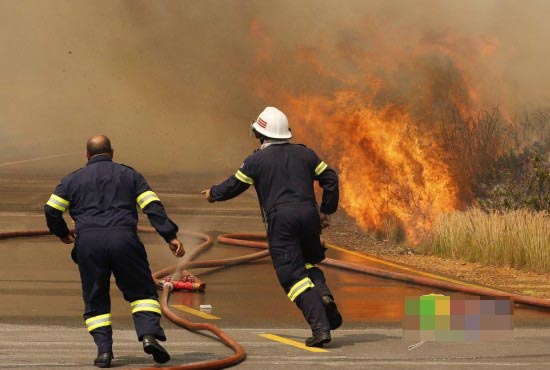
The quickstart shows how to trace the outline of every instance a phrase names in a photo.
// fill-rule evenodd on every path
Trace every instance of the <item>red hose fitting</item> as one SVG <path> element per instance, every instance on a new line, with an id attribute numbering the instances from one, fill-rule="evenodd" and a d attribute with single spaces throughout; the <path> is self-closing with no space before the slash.
<path id="1" fill-rule="evenodd" d="M 197 363 L 185 364 L 177 366 L 167 367 L 167 369 L 177 370 L 192 369 L 220 369 L 232 366 L 244 360 L 246 356 L 244 349 L 238 343 L 219 328 L 212 324 L 200 324 L 191 322 L 180 317 L 172 312 L 168 303 L 170 293 L 174 288 L 174 283 L 179 283 L 188 288 L 191 287 L 195 291 L 203 291 L 206 285 L 199 279 L 193 276 L 183 269 L 187 265 L 209 267 L 231 265 L 258 259 L 266 256 L 254 256 L 254 258 L 246 256 L 235 259 L 193 262 L 193 259 L 203 252 L 212 245 L 213 239 L 208 235 L 196 232 L 188 231 L 184 231 L 185 234 L 202 240 L 202 242 L 191 252 L 187 262 L 165 268 L 152 274 L 153 279 L 163 291 L 160 301 L 162 311 L 164 315 L 177 325 L 185 329 L 193 331 L 204 330 L 210 331 L 220 339 L 222 343 L 234 351 L 233 355 L 220 359 Z M 49 230 L 24 230 L 26 231 L 4 232 L 0 232 L 0 239 L 35 236 L 50 235 Z M 159 279 L 176 272 L 182 272 L 186 278 L 175 282 L 170 279 Z M 154 228 L 146 227 L 138 227 L 138 231 L 149 233 L 155 232 Z M 159 368 L 155 367 L 148 370 L 155 370 Z"/>
<path id="2" fill-rule="evenodd" d="M 163 288 L 168 285 L 170 290 L 176 291 L 197 292 L 203 292 L 207 286 L 204 282 L 200 281 L 192 275 L 188 275 L 183 277 L 179 280 L 172 280 L 170 276 L 165 277 L 163 280 L 159 280 L 158 285 Z"/>

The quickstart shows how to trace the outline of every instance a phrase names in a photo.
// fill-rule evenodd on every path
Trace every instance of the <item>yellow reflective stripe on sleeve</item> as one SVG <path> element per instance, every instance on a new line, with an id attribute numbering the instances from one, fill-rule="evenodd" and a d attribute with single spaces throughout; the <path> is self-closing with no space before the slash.
<path id="1" fill-rule="evenodd" d="M 323 171 L 325 171 L 328 166 L 325 162 L 321 161 L 321 163 L 319 163 L 315 169 L 315 174 L 316 176 L 320 175 Z"/>
<path id="2" fill-rule="evenodd" d="M 145 191 L 138 196 L 136 200 L 137 204 L 139 205 L 141 209 L 143 209 L 150 203 L 154 201 L 159 201 L 160 203 L 160 200 L 154 191 Z"/>
<path id="3" fill-rule="evenodd" d="M 69 208 L 70 204 L 70 202 L 52 193 L 49 199 L 46 204 L 62 212 L 64 212 Z"/>
<path id="4" fill-rule="evenodd" d="M 242 182 L 246 183 L 250 185 L 253 185 L 254 183 L 253 179 L 249 177 L 239 170 L 238 170 L 235 175 L 236 178 Z"/>
<path id="5" fill-rule="evenodd" d="M 293 301 L 302 293 L 309 288 L 313 288 L 314 286 L 313 282 L 311 281 L 309 277 L 306 277 L 293 285 L 288 294 L 287 294 L 291 301 Z"/>
<path id="6" fill-rule="evenodd" d="M 306 263 L 306 266 L 305 264 L 306 269 L 310 269 L 316 266 L 314 264 Z"/>
<path id="7" fill-rule="evenodd" d="M 143 300 L 138 300 L 131 303 L 131 305 L 132 311 L 131 309 L 132 314 L 142 311 L 146 311 L 153 312 L 160 314 L 161 314 L 160 305 L 158 301 L 156 300 L 150 299 L 147 299 Z"/>
<path id="8" fill-rule="evenodd" d="M 108 314 L 104 314 L 93 317 L 86 320 L 85 322 L 87 326 L 88 331 L 91 331 L 100 327 L 109 326 L 111 325 L 111 315 L 110 313 Z"/>

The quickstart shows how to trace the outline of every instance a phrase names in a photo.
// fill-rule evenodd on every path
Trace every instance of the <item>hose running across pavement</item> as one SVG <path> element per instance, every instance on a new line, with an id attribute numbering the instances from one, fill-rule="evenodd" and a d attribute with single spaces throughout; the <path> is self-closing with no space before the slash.
<path id="1" fill-rule="evenodd" d="M 196 331 L 205 330 L 209 331 L 218 337 L 222 343 L 234 351 L 234 354 L 225 358 L 197 363 L 166 367 L 163 368 L 175 370 L 208 369 L 220 369 L 232 366 L 244 360 L 246 356 L 245 352 L 241 345 L 217 326 L 209 323 L 195 323 L 180 317 L 173 312 L 168 303 L 171 290 L 168 283 L 165 283 L 160 301 L 161 309 L 164 315 L 175 324 L 185 329 L 192 331 Z M 208 235 L 202 233 L 187 231 L 183 231 L 183 235 L 201 239 L 202 241 L 190 254 L 183 262 L 153 273 L 153 277 L 156 284 L 161 279 L 169 275 L 180 272 L 189 267 L 212 267 L 227 266 L 252 261 L 256 259 L 262 258 L 268 255 L 267 251 L 247 256 L 232 258 L 226 260 L 204 261 L 194 262 L 192 260 L 205 251 L 213 244 L 213 239 Z M 48 230 L 26 230 L 22 231 L 0 232 L 0 239 L 41 236 L 52 235 Z M 156 231 L 151 227 L 138 227 L 139 232 L 151 233 Z M 159 369 L 157 367 L 152 367 L 145 370 Z"/>
<path id="2" fill-rule="evenodd" d="M 269 256 L 268 246 L 265 234 L 257 234 L 245 233 L 220 235 L 217 239 L 219 243 L 238 246 L 262 249 L 262 251 L 242 256 L 218 260 L 192 261 L 213 245 L 213 238 L 203 233 L 183 231 L 183 235 L 203 240 L 188 256 L 179 263 L 153 273 L 153 277 L 156 283 L 162 278 L 179 273 L 187 268 L 220 267 L 230 266 L 250 262 Z M 375 268 L 329 258 L 325 258 L 321 263 L 326 265 L 377 276 L 449 290 L 479 295 L 500 296 L 510 297 L 516 302 L 539 307 L 550 308 L 550 300 L 508 293 L 488 288 L 467 286 L 435 279 L 417 276 Z M 160 302 L 163 314 L 176 325 L 191 331 L 207 330 L 217 336 L 225 345 L 233 350 L 234 354 L 226 358 L 199 363 L 185 364 L 164 368 L 176 370 L 187 369 L 218 369 L 232 366 L 244 360 L 246 356 L 243 348 L 232 338 L 215 325 L 208 323 L 194 323 L 178 316 L 171 309 L 168 302 L 171 291 L 169 283 L 165 283 Z M 0 232 L 0 239 L 23 237 L 29 237 L 50 235 L 49 230 L 26 230 L 24 231 Z M 138 227 L 138 231 L 149 233 L 156 232 L 152 227 Z M 158 369 L 158 367 L 153 367 L 146 370 Z"/>
<path id="3" fill-rule="evenodd" d="M 493 289 L 475 286 L 468 286 L 455 283 L 447 282 L 435 279 L 396 272 L 381 269 L 329 258 L 325 258 L 321 263 L 325 265 L 331 266 L 376 276 L 398 280 L 448 290 L 455 291 L 484 296 L 495 296 L 510 297 L 515 302 L 545 308 L 550 308 L 550 300 L 509 293 Z M 268 248 L 265 234 L 225 234 L 218 237 L 220 243 L 238 246 L 242 246 L 260 248 Z"/>

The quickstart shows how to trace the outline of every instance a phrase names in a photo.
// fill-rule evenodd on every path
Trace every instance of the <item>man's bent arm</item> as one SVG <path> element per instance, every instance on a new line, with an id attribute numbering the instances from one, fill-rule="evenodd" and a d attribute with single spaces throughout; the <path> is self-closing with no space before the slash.
<path id="1" fill-rule="evenodd" d="M 147 216 L 151 224 L 163 239 L 168 243 L 177 238 L 178 226 L 169 219 L 163 206 L 158 196 L 151 188 L 143 176 L 139 173 L 135 171 L 135 177 L 137 193 L 136 203 Z"/>
<path id="2" fill-rule="evenodd" d="M 320 208 L 320 212 L 327 214 L 331 214 L 335 212 L 338 206 L 339 196 L 338 177 L 336 173 L 332 168 L 328 167 L 320 174 L 315 178 L 323 190 L 322 202 Z"/>
<path id="3" fill-rule="evenodd" d="M 68 236 L 69 230 L 65 221 L 62 215 L 62 212 L 48 205 L 44 206 L 46 220 L 48 228 L 50 232 L 60 238 L 64 238 Z"/>
<path id="4" fill-rule="evenodd" d="M 146 206 L 143 211 L 147 216 L 151 224 L 164 240 L 168 243 L 172 240 L 177 238 L 178 226 L 174 222 L 169 219 L 163 206 L 160 201 L 153 201 Z"/>

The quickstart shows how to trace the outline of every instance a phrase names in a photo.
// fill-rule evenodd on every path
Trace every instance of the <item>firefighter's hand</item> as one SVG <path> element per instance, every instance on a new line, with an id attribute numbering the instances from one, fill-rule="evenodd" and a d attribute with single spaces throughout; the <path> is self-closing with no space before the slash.
<path id="1" fill-rule="evenodd" d="M 322 229 L 327 227 L 330 226 L 331 222 L 330 220 L 330 216 L 331 215 L 320 212 L 320 216 L 321 226 Z"/>
<path id="2" fill-rule="evenodd" d="M 206 189 L 206 190 L 201 191 L 201 194 L 204 194 L 206 200 L 210 203 L 214 203 L 214 200 L 212 198 L 210 189 Z"/>
<path id="3" fill-rule="evenodd" d="M 182 257 L 185 253 L 185 251 L 182 243 L 177 239 L 173 239 L 167 244 L 174 255 L 174 256 L 178 257 Z"/>
<path id="4" fill-rule="evenodd" d="M 64 243 L 65 244 L 73 244 L 75 240 L 74 236 L 70 234 L 69 233 L 66 237 L 60 238 L 60 241 Z"/>

